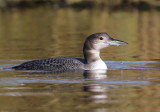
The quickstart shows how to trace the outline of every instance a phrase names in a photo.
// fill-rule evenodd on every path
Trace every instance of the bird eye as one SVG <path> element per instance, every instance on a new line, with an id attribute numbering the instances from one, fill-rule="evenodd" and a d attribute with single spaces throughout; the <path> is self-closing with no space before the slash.
<path id="1" fill-rule="evenodd" d="M 101 40 L 103 40 L 103 37 L 98 38 Z"/>

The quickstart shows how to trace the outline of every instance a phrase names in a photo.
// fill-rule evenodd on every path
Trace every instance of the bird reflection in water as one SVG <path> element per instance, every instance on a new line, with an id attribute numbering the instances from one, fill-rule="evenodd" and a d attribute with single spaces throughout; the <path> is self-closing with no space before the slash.
<path id="1" fill-rule="evenodd" d="M 91 80 L 92 83 L 86 86 L 83 86 L 83 90 L 86 92 L 92 92 L 97 94 L 95 94 L 90 96 L 90 99 L 91 97 L 93 103 L 106 103 L 107 101 L 107 91 L 109 90 L 110 86 L 107 85 L 102 83 L 98 83 L 100 80 L 100 82 L 104 80 L 106 80 L 107 76 L 107 70 L 92 70 L 88 71 L 85 71 L 84 74 L 84 78 L 90 80 Z"/>

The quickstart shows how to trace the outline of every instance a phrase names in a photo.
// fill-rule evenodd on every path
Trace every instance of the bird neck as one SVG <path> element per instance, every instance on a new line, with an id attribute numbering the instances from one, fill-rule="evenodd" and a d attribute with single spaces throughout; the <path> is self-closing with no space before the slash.
<path id="1" fill-rule="evenodd" d="M 100 55 L 100 51 L 96 50 L 92 50 L 84 49 L 83 51 L 85 60 L 87 64 L 94 62 L 98 60 L 101 60 Z"/>

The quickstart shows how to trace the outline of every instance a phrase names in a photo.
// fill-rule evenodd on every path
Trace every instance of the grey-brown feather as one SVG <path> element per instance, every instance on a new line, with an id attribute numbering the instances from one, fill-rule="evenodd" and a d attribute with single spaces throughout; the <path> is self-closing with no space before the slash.
<path id="1" fill-rule="evenodd" d="M 84 69 L 84 65 L 85 63 L 84 59 L 79 58 L 65 57 L 58 57 L 56 58 L 49 58 L 40 60 L 36 60 L 25 62 L 17 66 L 13 67 L 13 69 L 20 70 L 38 70 L 53 71 L 62 71 L 77 70 Z"/>

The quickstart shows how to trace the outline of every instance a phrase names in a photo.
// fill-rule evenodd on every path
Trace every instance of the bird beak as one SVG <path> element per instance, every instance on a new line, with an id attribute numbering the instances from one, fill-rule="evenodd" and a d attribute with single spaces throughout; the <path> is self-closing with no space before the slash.
<path id="1" fill-rule="evenodd" d="M 111 45 L 116 45 L 116 46 L 128 44 L 128 43 L 120 40 L 114 39 L 112 38 L 110 42 L 108 42 L 110 46 Z"/>

